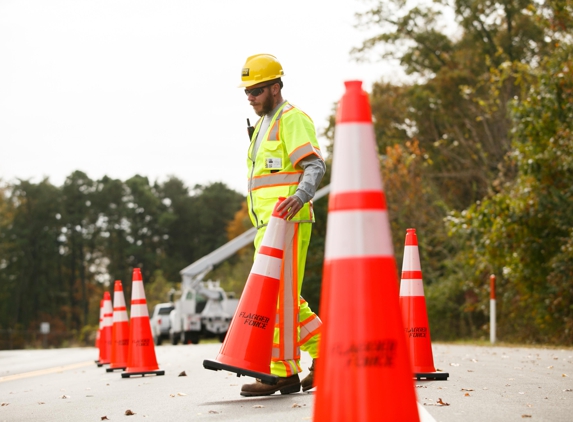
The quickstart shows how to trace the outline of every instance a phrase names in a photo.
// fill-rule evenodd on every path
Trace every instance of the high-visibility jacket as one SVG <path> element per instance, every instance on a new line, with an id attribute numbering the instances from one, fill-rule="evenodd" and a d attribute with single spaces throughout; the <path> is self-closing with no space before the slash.
<path id="1" fill-rule="evenodd" d="M 294 194 L 304 171 L 296 165 L 304 158 L 313 154 L 322 160 L 322 157 L 316 136 L 313 122 L 304 112 L 285 101 L 281 107 L 276 111 L 257 151 L 256 157 L 252 157 L 254 142 L 257 138 L 263 119 L 259 119 L 255 127 L 248 153 L 247 163 L 248 169 L 248 190 L 247 201 L 250 217 L 254 226 L 259 228 L 268 224 L 274 207 L 279 197 L 288 197 Z M 314 222 L 311 200 L 293 217 L 292 222 Z"/>

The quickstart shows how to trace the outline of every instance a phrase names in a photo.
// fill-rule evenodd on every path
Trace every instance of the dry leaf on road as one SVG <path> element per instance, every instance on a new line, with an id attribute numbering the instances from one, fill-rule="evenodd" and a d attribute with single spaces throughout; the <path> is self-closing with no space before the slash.
<path id="1" fill-rule="evenodd" d="M 128 410 L 125 411 L 125 415 L 135 415 L 135 413 L 128 409 Z"/>

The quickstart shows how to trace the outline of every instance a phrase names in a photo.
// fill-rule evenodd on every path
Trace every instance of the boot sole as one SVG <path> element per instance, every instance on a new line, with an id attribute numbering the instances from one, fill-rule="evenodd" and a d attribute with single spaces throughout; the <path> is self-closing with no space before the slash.
<path id="1" fill-rule="evenodd" d="M 310 386 L 308 386 L 302 387 L 302 391 L 305 392 L 314 388 L 316 386 L 312 385 Z"/>
<path id="2" fill-rule="evenodd" d="M 290 394 L 299 392 L 301 387 L 300 384 L 293 384 L 295 385 L 286 386 L 280 389 L 275 390 L 267 392 L 257 392 L 241 391 L 240 394 L 242 396 L 249 397 L 264 396 L 268 396 L 273 394 L 278 391 L 282 394 Z"/>

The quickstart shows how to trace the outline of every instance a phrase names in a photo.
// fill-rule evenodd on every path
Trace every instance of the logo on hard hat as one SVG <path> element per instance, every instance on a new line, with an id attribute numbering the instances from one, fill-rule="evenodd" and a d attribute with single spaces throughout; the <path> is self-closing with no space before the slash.
<path id="1" fill-rule="evenodd" d="M 249 68 L 243 68 L 242 71 L 242 77 L 249 76 Z"/>

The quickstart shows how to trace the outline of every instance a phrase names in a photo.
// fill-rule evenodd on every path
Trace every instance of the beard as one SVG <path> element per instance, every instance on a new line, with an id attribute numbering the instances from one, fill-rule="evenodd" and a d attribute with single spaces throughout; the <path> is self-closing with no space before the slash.
<path id="1" fill-rule="evenodd" d="M 273 98 L 270 92 L 269 93 L 269 94 L 261 105 L 262 107 L 260 111 L 255 113 L 260 117 L 261 117 L 268 114 L 273 110 L 274 106 L 273 102 Z"/>

